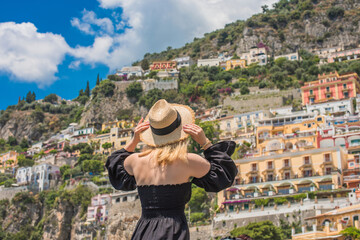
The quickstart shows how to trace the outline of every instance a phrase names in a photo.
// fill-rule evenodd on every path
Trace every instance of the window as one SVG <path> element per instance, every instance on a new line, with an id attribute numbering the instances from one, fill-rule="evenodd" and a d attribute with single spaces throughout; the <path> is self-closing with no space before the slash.
<path id="1" fill-rule="evenodd" d="M 268 162 L 268 169 L 273 169 L 273 162 Z"/>
<path id="2" fill-rule="evenodd" d="M 290 166 L 290 162 L 289 159 L 285 159 L 284 162 L 284 167 L 289 167 Z"/>
<path id="3" fill-rule="evenodd" d="M 257 171 L 257 165 L 258 164 L 254 163 L 252 165 L 252 171 Z"/>
<path id="4" fill-rule="evenodd" d="M 273 178 L 273 174 L 268 174 L 267 177 L 267 181 L 273 181 L 274 179 Z"/>
<path id="5" fill-rule="evenodd" d="M 343 88 L 346 89 L 347 89 L 347 84 L 343 84 Z"/>
<path id="6" fill-rule="evenodd" d="M 312 175 L 312 170 L 304 170 L 303 173 L 303 177 L 311 177 Z"/>
<path id="7" fill-rule="evenodd" d="M 310 158 L 311 157 L 308 156 L 304 157 L 304 164 L 310 164 Z"/>
<path id="8" fill-rule="evenodd" d="M 310 98 L 310 103 L 314 103 L 315 99 L 316 98 L 311 97 L 313 98 Z"/>
<path id="9" fill-rule="evenodd" d="M 331 94 L 327 94 L 326 97 L 327 98 L 331 98 Z"/>
<path id="10" fill-rule="evenodd" d="M 121 144 L 122 145 L 126 145 L 126 141 L 121 141 L 120 145 Z"/>
<path id="11" fill-rule="evenodd" d="M 349 93 L 348 92 L 344 92 L 344 97 L 347 98 L 349 97 Z"/>
<path id="12" fill-rule="evenodd" d="M 353 158 L 355 159 L 355 163 L 359 164 L 360 162 L 360 156 L 358 155 L 357 155 Z"/>
<path id="13" fill-rule="evenodd" d="M 332 168 L 331 167 L 327 167 L 325 171 L 326 176 L 327 175 L 331 175 Z"/>
<path id="14" fill-rule="evenodd" d="M 329 92 L 330 91 L 330 87 L 326 87 L 326 91 Z"/>
<path id="15" fill-rule="evenodd" d="M 324 161 L 326 162 L 330 162 L 331 160 L 331 155 L 329 154 L 324 154 Z"/>
<path id="16" fill-rule="evenodd" d="M 257 176 L 254 176 L 250 178 L 250 182 L 253 183 L 257 183 Z"/>
<path id="17" fill-rule="evenodd" d="M 284 177 L 284 179 L 290 179 L 290 172 L 285 172 Z"/>
<path id="18" fill-rule="evenodd" d="M 311 90 L 309 91 L 310 95 L 313 95 L 313 90 Z"/>

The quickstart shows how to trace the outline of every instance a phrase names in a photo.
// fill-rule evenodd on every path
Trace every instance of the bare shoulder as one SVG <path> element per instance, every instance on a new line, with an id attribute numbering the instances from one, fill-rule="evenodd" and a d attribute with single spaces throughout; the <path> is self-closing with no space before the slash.
<path id="1" fill-rule="evenodd" d="M 135 166 L 135 164 L 139 161 L 135 161 L 139 158 L 139 154 L 138 153 L 134 153 L 127 157 L 124 161 L 124 167 L 127 172 L 132 175 L 133 175 L 133 170 Z"/>
<path id="2" fill-rule="evenodd" d="M 198 178 L 199 178 L 205 175 L 210 169 L 210 164 L 206 159 L 199 155 L 198 154 L 188 153 L 188 159 L 190 171 L 192 176 Z"/>

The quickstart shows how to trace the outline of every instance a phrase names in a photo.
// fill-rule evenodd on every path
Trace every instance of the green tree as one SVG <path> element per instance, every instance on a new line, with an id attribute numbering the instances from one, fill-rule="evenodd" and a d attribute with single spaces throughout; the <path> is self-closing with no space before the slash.
<path id="1" fill-rule="evenodd" d="M 192 193 L 191 198 L 188 204 L 191 210 L 191 212 L 202 212 L 206 210 L 208 210 L 203 208 L 203 204 L 209 201 L 209 198 L 205 190 L 204 189 L 199 187 L 193 186 L 192 189 Z"/>
<path id="2" fill-rule="evenodd" d="M 64 165 L 60 167 L 60 170 L 61 176 L 64 176 L 65 172 L 69 169 L 71 169 L 71 166 L 69 165 Z"/>
<path id="3" fill-rule="evenodd" d="M 99 173 L 104 171 L 104 165 L 102 161 L 94 160 L 86 160 L 82 162 L 82 168 L 84 172 L 86 172 Z"/>
<path id="4" fill-rule="evenodd" d="M 147 59 L 143 59 L 141 62 L 141 68 L 145 71 L 149 69 L 149 61 Z"/>
<path id="5" fill-rule="evenodd" d="M 40 106 L 36 106 L 35 109 L 36 110 L 31 113 L 31 117 L 35 122 L 42 123 L 44 121 L 45 117 L 45 116 Z"/>
<path id="6" fill-rule="evenodd" d="M 141 96 L 143 92 L 143 90 L 141 84 L 142 83 L 137 82 L 133 82 L 125 89 L 128 98 L 133 100 L 133 102 L 137 102 Z"/>
<path id="7" fill-rule="evenodd" d="M 100 83 L 99 74 L 97 76 L 96 85 L 97 87 Z"/>
<path id="8" fill-rule="evenodd" d="M 84 92 L 85 96 L 90 97 L 90 92 L 89 81 L 87 81 L 87 85 L 85 91 Z"/>
<path id="9" fill-rule="evenodd" d="M 11 146 L 16 146 L 18 144 L 17 139 L 13 136 L 9 136 L 7 141 L 7 145 L 8 144 Z"/>
<path id="10" fill-rule="evenodd" d="M 240 89 L 240 93 L 243 95 L 249 94 L 250 92 L 249 88 L 246 86 L 242 86 Z"/>
<path id="11" fill-rule="evenodd" d="M 34 165 L 34 160 L 30 158 L 26 158 L 26 156 L 22 154 L 20 154 L 17 159 L 19 167 L 23 167 L 32 166 Z"/>
<path id="12" fill-rule="evenodd" d="M 25 138 L 23 138 L 20 143 L 21 144 L 19 144 L 22 149 L 25 149 L 29 148 L 29 144 L 27 139 Z"/>
<path id="13" fill-rule="evenodd" d="M 35 101 L 35 94 L 33 91 L 32 94 L 30 90 L 27 94 L 25 99 L 27 103 L 33 103 L 31 102 Z"/>
<path id="14" fill-rule="evenodd" d="M 110 149 L 112 146 L 112 144 L 108 142 L 107 142 L 103 144 L 102 143 L 103 150 L 104 148 L 107 152 L 109 148 Z"/>
<path id="15" fill-rule="evenodd" d="M 350 237 L 355 240 L 359 240 L 360 238 L 360 230 L 354 227 L 349 227 L 341 231 L 341 235 L 342 234 L 347 237 Z"/>
<path id="16" fill-rule="evenodd" d="M 257 222 L 251 223 L 244 227 L 235 228 L 235 229 L 231 231 L 231 236 L 236 237 L 241 236 L 239 235 L 245 234 L 256 240 L 280 240 L 284 239 L 283 234 L 280 228 L 275 226 L 272 222 L 267 220 L 268 221 Z"/>
<path id="17" fill-rule="evenodd" d="M 58 96 L 56 94 L 52 93 L 48 95 L 43 99 L 44 102 L 48 102 L 53 104 L 57 102 L 58 100 Z"/>
<path id="18" fill-rule="evenodd" d="M 332 7 L 327 10 L 327 14 L 329 19 L 334 20 L 338 18 L 342 18 L 343 17 L 345 12 L 343 8 L 338 7 L 334 6 L 336 7 Z"/>

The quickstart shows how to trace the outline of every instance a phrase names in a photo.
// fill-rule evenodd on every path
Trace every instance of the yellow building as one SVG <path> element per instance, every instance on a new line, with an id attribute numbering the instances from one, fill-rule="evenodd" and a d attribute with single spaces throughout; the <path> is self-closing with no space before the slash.
<path id="1" fill-rule="evenodd" d="M 119 121 L 115 121 L 107 122 L 102 124 L 102 131 L 106 130 L 107 129 L 116 128 L 120 128 L 124 129 L 128 128 L 132 128 L 137 125 L 136 124 L 134 121 L 132 121 L 121 120 Z"/>
<path id="2" fill-rule="evenodd" d="M 6 153 L 0 155 L 0 170 L 3 174 L 7 168 L 12 168 L 16 166 L 17 164 L 17 159 L 19 155 L 20 154 L 15 151 L 10 151 Z"/>
<path id="3" fill-rule="evenodd" d="M 303 115 L 295 116 L 280 117 L 259 121 L 256 133 L 256 144 L 259 156 L 274 154 L 280 154 L 284 152 L 288 152 L 297 151 L 303 149 L 318 148 L 317 139 L 317 129 L 325 123 L 325 116 Z"/>
<path id="4" fill-rule="evenodd" d="M 234 186 L 225 191 L 219 192 L 218 199 L 219 203 L 236 204 L 236 200 L 277 195 L 283 195 L 299 193 L 308 191 L 337 189 L 341 187 L 343 183 L 343 179 L 341 174 L 347 163 L 348 156 L 343 148 L 339 147 L 334 147 L 330 148 L 324 148 L 293 152 L 286 152 L 269 156 L 256 157 L 247 159 L 235 160 L 238 170 L 238 174 L 235 179 Z"/>
<path id="5" fill-rule="evenodd" d="M 235 69 L 236 67 L 245 68 L 246 68 L 246 60 L 242 59 L 233 59 L 226 61 L 226 68 L 225 70 L 227 71 L 231 69 Z"/>
<path id="6" fill-rule="evenodd" d="M 295 234 L 293 229 L 292 240 L 314 239 L 312 240 L 332 240 L 336 239 L 339 240 L 343 240 L 348 239 L 341 234 L 341 231 L 348 227 L 354 227 L 359 229 L 360 204 L 350 206 L 338 209 L 314 216 L 314 217 L 307 218 L 304 220 L 310 220 L 314 221 L 312 231 L 306 232 L 304 226 L 302 232 Z"/>
<path id="7" fill-rule="evenodd" d="M 96 153 L 104 153 L 108 152 L 110 153 L 116 150 L 118 150 L 124 147 L 130 141 L 133 136 L 133 128 L 128 128 L 124 129 L 116 127 L 112 128 L 111 128 L 109 133 L 108 133 L 97 135 L 89 139 L 88 144 L 95 146 L 96 146 Z M 102 145 L 105 143 L 111 143 L 111 148 L 108 149 L 104 149 Z M 141 149 L 143 145 L 144 144 L 140 144 L 137 146 Z"/>

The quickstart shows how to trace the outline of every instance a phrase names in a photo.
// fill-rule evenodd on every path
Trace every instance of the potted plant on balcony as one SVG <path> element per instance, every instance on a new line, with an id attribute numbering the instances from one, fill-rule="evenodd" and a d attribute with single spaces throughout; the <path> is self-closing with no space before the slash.
<path id="1" fill-rule="evenodd" d="M 273 196 L 275 192 L 275 188 L 274 190 L 273 186 L 270 186 L 268 194 L 268 196 Z"/>
<path id="2" fill-rule="evenodd" d="M 316 187 L 317 188 L 315 183 L 311 183 L 310 186 L 310 191 L 313 191 L 311 192 L 316 191 Z"/>
<path id="3" fill-rule="evenodd" d="M 293 185 L 291 185 L 289 189 L 289 194 L 293 194 L 295 191 L 295 189 Z"/>
<path id="4" fill-rule="evenodd" d="M 258 188 L 255 188 L 254 191 L 254 197 L 258 197 L 259 196 L 259 192 Z"/>

